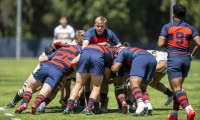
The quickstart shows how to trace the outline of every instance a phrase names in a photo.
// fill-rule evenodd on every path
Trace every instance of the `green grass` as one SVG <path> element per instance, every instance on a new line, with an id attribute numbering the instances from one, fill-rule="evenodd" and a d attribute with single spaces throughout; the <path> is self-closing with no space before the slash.
<path id="1" fill-rule="evenodd" d="M 66 120 L 73 119 L 73 120 L 77 119 L 81 120 L 88 119 L 100 119 L 104 120 L 111 119 L 132 120 L 136 119 L 141 120 L 165 120 L 166 115 L 171 112 L 172 105 L 166 107 L 164 104 L 166 97 L 165 95 L 151 88 L 148 88 L 148 91 L 151 96 L 151 102 L 153 106 L 154 110 L 153 112 L 154 116 L 149 116 L 133 117 L 132 114 L 125 115 L 115 112 L 113 112 L 106 114 L 87 116 L 84 113 L 66 115 L 62 114 L 59 103 L 60 91 L 54 101 L 51 102 L 47 108 L 47 113 L 43 114 L 30 115 L 27 113 L 31 110 L 27 109 L 24 113 L 20 114 L 16 114 L 14 113 L 15 109 L 7 109 L 4 111 L 0 111 L 0 120 L 11 120 L 12 118 L 16 118 L 24 120 Z M 18 89 L 21 88 L 24 82 L 37 64 L 37 59 L 26 59 L 24 58 L 20 60 L 10 59 L 2 59 L 1 57 L 0 62 L 0 107 L 2 107 L 9 103 L 13 98 Z M 186 79 L 184 84 L 184 88 L 187 92 L 189 99 L 190 103 L 197 112 L 196 120 L 200 120 L 200 95 L 198 91 L 200 90 L 200 61 L 193 61 L 191 67 L 190 72 L 187 79 Z M 114 93 L 114 89 L 111 83 L 109 90 L 109 104 L 108 108 L 116 111 L 117 107 L 117 104 L 115 100 Z M 179 113 L 179 120 L 185 120 L 185 112 L 182 108 Z M 162 81 L 165 85 L 169 87 L 167 76 Z M 5 116 L 6 113 L 14 114 L 15 115 L 11 117 Z M 29 103 L 29 108 L 32 103 L 35 96 L 35 94 L 32 98 L 30 105 Z M 20 104 L 18 102 L 17 106 Z"/>

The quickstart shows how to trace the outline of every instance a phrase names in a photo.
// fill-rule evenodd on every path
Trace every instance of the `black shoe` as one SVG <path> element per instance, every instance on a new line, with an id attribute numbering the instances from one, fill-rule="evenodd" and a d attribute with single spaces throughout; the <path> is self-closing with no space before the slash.
<path id="1" fill-rule="evenodd" d="M 4 109 L 13 108 L 14 108 L 16 104 L 12 103 L 10 103 L 4 107 Z"/>
<path id="2" fill-rule="evenodd" d="M 99 109 L 94 109 L 93 112 L 94 110 L 94 114 L 101 114 L 101 110 Z"/>

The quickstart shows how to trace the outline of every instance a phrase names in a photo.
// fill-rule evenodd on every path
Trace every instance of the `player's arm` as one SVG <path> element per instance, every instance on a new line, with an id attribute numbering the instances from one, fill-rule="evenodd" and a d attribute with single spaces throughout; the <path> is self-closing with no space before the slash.
<path id="1" fill-rule="evenodd" d="M 118 71 L 120 71 L 118 70 L 122 67 L 122 63 L 120 62 L 115 62 L 112 66 L 111 68 L 112 72 L 116 73 Z"/>
<path id="2" fill-rule="evenodd" d="M 110 46 L 110 44 L 106 42 L 101 42 L 103 43 L 97 43 L 100 45 L 106 46 Z"/>
<path id="3" fill-rule="evenodd" d="M 41 56 L 40 54 L 39 61 L 41 63 L 42 63 L 46 62 L 50 60 L 54 57 L 55 53 L 54 52 L 50 54 L 47 55 L 47 53 L 46 55 L 44 51 Z"/>
<path id="4" fill-rule="evenodd" d="M 158 43 L 158 47 L 163 48 L 167 47 L 166 46 L 165 44 L 166 40 L 166 37 L 160 36 L 159 35 Z"/>
<path id="5" fill-rule="evenodd" d="M 82 47 L 82 48 L 86 48 L 84 47 L 88 46 L 89 42 L 89 40 L 83 40 Z"/>
<path id="6" fill-rule="evenodd" d="M 40 54 L 39 61 L 41 63 L 43 63 L 48 61 L 48 56 L 43 52 L 41 56 Z"/>
<path id="7" fill-rule="evenodd" d="M 113 47 L 118 48 L 123 45 L 120 43 L 119 43 Z"/>
<path id="8" fill-rule="evenodd" d="M 156 67 L 156 71 L 158 71 L 164 69 L 166 66 L 166 61 L 164 60 L 162 60 L 158 62 Z"/>
<path id="9" fill-rule="evenodd" d="M 73 68 L 76 72 L 78 62 L 79 62 L 80 57 L 80 53 L 78 56 L 74 58 L 71 62 Z"/>
<path id="10" fill-rule="evenodd" d="M 200 52 L 200 36 L 197 36 L 193 38 L 193 39 L 196 44 L 196 45 L 193 50 L 191 54 L 192 59 L 193 58 L 197 55 L 196 54 Z"/>

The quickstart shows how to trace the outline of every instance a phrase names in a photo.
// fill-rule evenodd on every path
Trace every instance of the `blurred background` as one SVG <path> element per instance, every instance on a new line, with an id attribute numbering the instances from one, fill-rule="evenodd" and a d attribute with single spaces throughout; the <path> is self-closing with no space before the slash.
<path id="1" fill-rule="evenodd" d="M 123 43 L 126 41 L 133 45 L 146 49 L 158 49 L 157 44 L 158 37 L 160 33 L 162 26 L 170 21 L 170 8 L 171 2 L 176 0 L 21 0 L 21 37 L 17 36 L 20 38 L 20 57 L 38 57 L 44 49 L 45 45 L 51 44 L 53 37 L 53 31 L 56 26 L 59 25 L 59 20 L 60 16 L 64 14 L 68 16 L 68 23 L 76 30 L 82 29 L 86 30 L 94 25 L 94 19 L 98 16 L 103 16 L 107 18 L 108 22 L 108 28 L 112 29 Z M 0 57 L 16 57 L 17 15 L 17 0 L 1 0 L 0 3 Z M 187 10 L 186 22 L 194 26 L 200 33 L 200 0 L 177 0 L 176 3 L 180 3 L 186 6 Z"/>

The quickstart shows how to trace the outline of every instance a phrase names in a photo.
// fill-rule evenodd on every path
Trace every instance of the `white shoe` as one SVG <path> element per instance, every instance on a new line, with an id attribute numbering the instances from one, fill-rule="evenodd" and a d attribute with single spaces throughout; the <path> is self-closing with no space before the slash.
<path id="1" fill-rule="evenodd" d="M 173 100 L 173 95 L 169 97 L 168 97 L 165 103 L 165 106 L 171 105 L 170 104 Z"/>
<path id="2" fill-rule="evenodd" d="M 139 101 L 138 106 L 134 115 L 136 116 L 141 115 L 143 114 L 146 106 L 144 103 L 145 102 L 140 102 Z"/>

